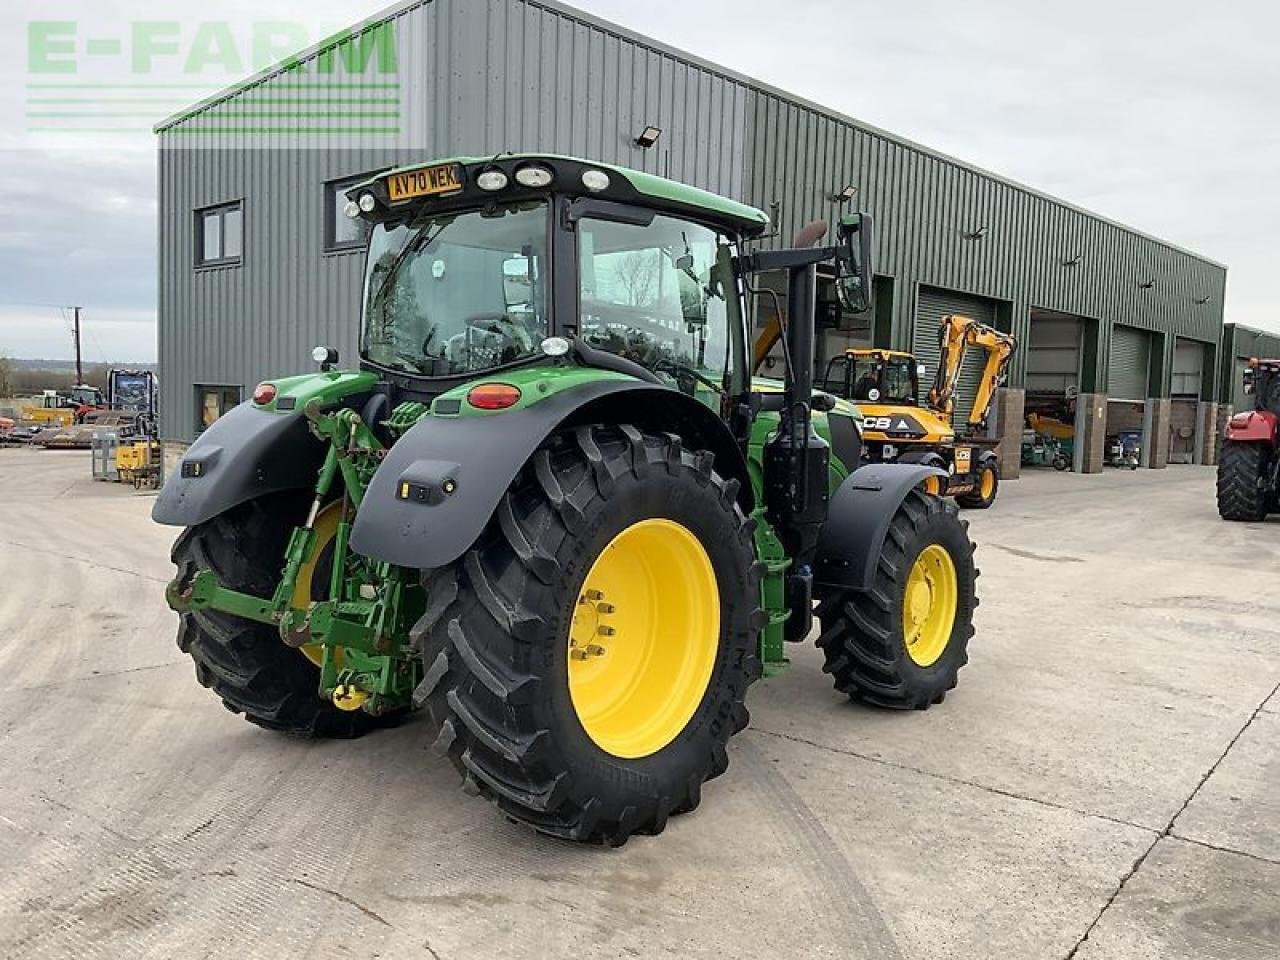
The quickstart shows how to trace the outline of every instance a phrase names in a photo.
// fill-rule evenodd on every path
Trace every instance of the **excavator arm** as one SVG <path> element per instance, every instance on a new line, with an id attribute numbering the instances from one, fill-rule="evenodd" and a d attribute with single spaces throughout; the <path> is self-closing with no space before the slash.
<path id="1" fill-rule="evenodd" d="M 968 420 L 968 424 L 972 429 L 984 426 L 998 386 L 1003 381 L 1005 370 L 1017 344 L 1014 337 L 978 323 L 969 331 L 968 342 L 981 347 L 986 351 L 987 357 L 982 376 Z"/>
<path id="2" fill-rule="evenodd" d="M 978 428 L 984 425 L 998 386 L 1017 343 L 1013 337 L 967 317 L 950 314 L 942 319 L 939 332 L 940 358 L 938 370 L 928 396 L 928 406 L 945 419 L 950 420 L 955 407 L 955 394 L 967 349 L 972 345 L 983 349 L 987 357 L 982 376 L 967 422 L 970 428 Z"/>

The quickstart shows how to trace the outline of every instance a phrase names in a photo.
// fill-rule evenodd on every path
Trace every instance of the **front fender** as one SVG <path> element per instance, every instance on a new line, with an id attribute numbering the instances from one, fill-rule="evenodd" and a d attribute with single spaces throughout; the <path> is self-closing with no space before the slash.
<path id="1" fill-rule="evenodd" d="M 313 487 L 324 455 L 324 447 L 309 431 L 305 417 L 271 412 L 246 401 L 231 410 L 202 433 L 184 455 L 178 469 L 168 478 L 154 505 L 151 518 L 158 523 L 177 526 L 193 526 L 257 497 L 285 490 Z"/>
<path id="2" fill-rule="evenodd" d="M 1226 426 L 1225 439 L 1236 441 L 1261 441 L 1271 443 L 1276 442 L 1278 417 L 1269 411 L 1254 410 L 1241 412 L 1232 416 Z"/>
<path id="3" fill-rule="evenodd" d="M 934 466 L 895 463 L 866 465 L 847 477 L 832 497 L 826 521 L 820 534 L 815 563 L 815 584 L 826 588 L 868 590 L 874 582 L 876 565 L 893 518 L 908 493 L 930 476 L 947 477 L 946 472 Z"/>
<path id="4" fill-rule="evenodd" d="M 643 430 L 663 429 L 689 436 L 688 442 L 716 453 L 716 468 L 723 476 L 738 479 L 746 513 L 750 511 L 750 492 L 745 461 L 724 424 L 707 407 L 669 387 L 625 379 L 594 380 L 522 408 L 486 416 L 428 416 L 419 421 L 392 448 L 374 476 L 357 513 L 350 540 L 353 550 L 368 557 L 407 568 L 426 569 L 449 565 L 477 540 L 514 478 L 548 436 L 561 427 L 584 423 L 631 423 Z"/>

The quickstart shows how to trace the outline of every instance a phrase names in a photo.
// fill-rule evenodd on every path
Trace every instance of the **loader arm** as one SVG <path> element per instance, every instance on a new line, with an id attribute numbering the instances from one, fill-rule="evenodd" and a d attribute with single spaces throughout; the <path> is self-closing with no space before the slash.
<path id="1" fill-rule="evenodd" d="M 985 425 L 997 388 L 1003 380 L 1006 369 L 1016 347 L 1016 341 L 1014 337 L 981 324 L 976 324 L 969 330 L 967 341 L 984 349 L 987 357 L 979 387 L 968 420 L 969 428 L 981 428 Z"/>
<path id="2" fill-rule="evenodd" d="M 772 349 L 781 338 L 782 329 L 779 317 L 775 315 L 767 323 L 758 336 L 753 346 L 753 353 L 751 369 L 753 373 L 758 373 Z"/>
<path id="3" fill-rule="evenodd" d="M 1002 381 L 1005 370 L 1016 346 L 1016 338 L 970 318 L 958 315 L 951 315 L 943 318 L 940 325 L 940 361 L 934 384 L 928 394 L 928 406 L 943 417 L 949 419 L 954 411 L 956 390 L 966 353 L 970 346 L 980 347 L 986 354 L 986 362 L 967 422 L 970 428 L 981 428 L 985 423 L 998 386 Z"/>
<path id="4" fill-rule="evenodd" d="M 965 353 L 967 333 L 977 322 L 961 315 L 950 315 L 942 318 L 939 331 L 940 359 L 935 379 L 927 398 L 927 406 L 946 420 L 950 419 L 954 410 L 955 394 Z"/>

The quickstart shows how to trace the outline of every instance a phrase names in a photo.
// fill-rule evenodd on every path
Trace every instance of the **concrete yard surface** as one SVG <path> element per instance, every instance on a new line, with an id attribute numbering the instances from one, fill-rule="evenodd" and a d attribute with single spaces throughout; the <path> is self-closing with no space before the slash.
<path id="1" fill-rule="evenodd" d="M 174 532 L 149 522 L 152 496 L 91 481 L 88 454 L 0 449 L 0 730 L 5 774 L 0 783 L 0 957 L 277 958 L 781 957 L 1090 960 L 1105 958 L 1274 958 L 1280 955 L 1280 693 L 1280 522 L 1229 525 L 1216 518 L 1212 469 L 1193 467 L 1084 476 L 1036 471 L 1005 485 L 993 510 L 966 514 L 979 547 L 981 603 L 970 663 L 947 701 L 926 713 L 890 714 L 854 706 L 833 692 L 812 644 L 794 647 L 792 670 L 752 689 L 752 726 L 731 743 L 728 774 L 706 787 L 701 808 L 618 850 L 584 848 L 537 836 L 460 791 L 454 770 L 428 750 L 429 732 L 421 719 L 355 742 L 304 742 L 261 731 L 228 712 L 195 679 L 162 596 Z"/>

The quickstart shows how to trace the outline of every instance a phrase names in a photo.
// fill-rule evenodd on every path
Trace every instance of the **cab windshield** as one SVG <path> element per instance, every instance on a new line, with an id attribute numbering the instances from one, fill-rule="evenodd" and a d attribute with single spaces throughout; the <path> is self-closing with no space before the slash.
<path id="1" fill-rule="evenodd" d="M 892 358 L 852 357 L 842 355 L 833 358 L 828 365 L 822 388 L 827 392 L 859 402 L 870 403 L 916 405 L 918 388 L 913 359 L 909 358 Z"/>
<path id="2" fill-rule="evenodd" d="M 435 216 L 408 224 L 377 226 L 371 235 L 365 274 L 363 352 L 370 361 L 391 369 L 418 375 L 449 377 L 490 369 L 538 355 L 539 345 L 547 334 L 547 204 L 531 202 Z"/>
<path id="3" fill-rule="evenodd" d="M 734 377 L 743 366 L 739 291 L 733 266 L 734 246 L 727 236 L 709 227 L 669 216 L 657 215 L 646 225 L 588 218 L 581 221 L 579 234 L 580 332 L 586 342 L 627 358 L 651 370 L 673 386 L 714 406 L 723 405 L 724 398 L 735 390 Z"/>

